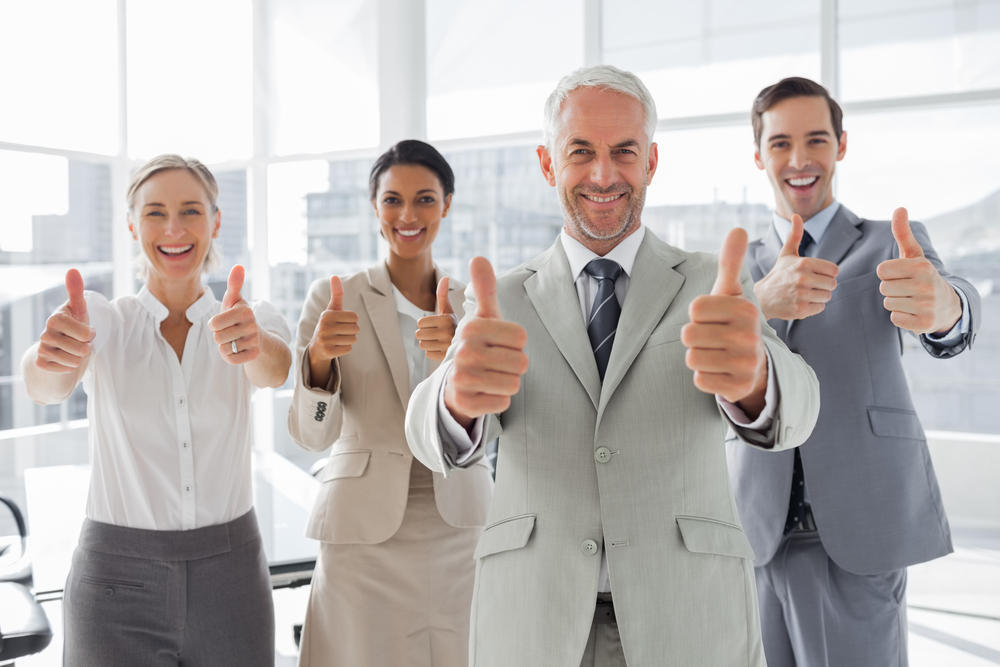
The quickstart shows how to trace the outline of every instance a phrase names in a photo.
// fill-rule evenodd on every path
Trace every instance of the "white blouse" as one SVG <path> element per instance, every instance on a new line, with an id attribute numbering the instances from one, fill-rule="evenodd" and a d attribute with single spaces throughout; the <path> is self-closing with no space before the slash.
<path id="1" fill-rule="evenodd" d="M 434 315 L 434 312 L 424 311 L 404 297 L 396 287 L 392 286 L 393 297 L 396 307 L 401 335 L 407 360 L 409 375 L 409 386 L 411 395 L 418 384 L 429 376 L 429 361 L 424 351 L 420 349 L 419 342 L 415 336 L 417 329 L 417 321 L 422 317 Z"/>
<path id="2" fill-rule="evenodd" d="M 90 322 L 97 332 L 90 361 L 82 382 L 88 395 L 89 443 L 92 472 L 86 515 L 94 521 L 132 528 L 159 530 L 187 530 L 232 521 L 250 510 L 253 502 L 250 461 L 252 444 L 251 395 L 254 389 L 242 366 L 225 363 L 207 323 L 222 307 L 209 289 L 185 312 L 190 323 L 181 363 L 159 329 L 169 311 L 144 286 L 137 295 L 118 298 L 110 302 L 101 293 L 85 292 Z M 290 342 L 292 333 L 278 310 L 264 301 L 252 305 L 259 327 Z"/>

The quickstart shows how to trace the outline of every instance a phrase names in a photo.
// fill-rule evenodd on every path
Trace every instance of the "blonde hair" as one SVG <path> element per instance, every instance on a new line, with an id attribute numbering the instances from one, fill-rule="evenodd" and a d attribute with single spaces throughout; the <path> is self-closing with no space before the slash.
<path id="1" fill-rule="evenodd" d="M 175 154 L 164 154 L 153 158 L 133 172 L 126 195 L 127 213 L 131 221 L 133 215 L 136 195 L 139 188 L 151 178 L 160 172 L 177 169 L 186 170 L 200 182 L 208 196 L 213 215 L 219 210 L 217 203 L 219 189 L 216 180 L 208 168 L 196 158 L 185 158 Z M 140 243 L 140 250 L 135 260 L 137 277 L 145 282 L 149 276 L 150 261 Z M 204 261 L 202 271 L 208 273 L 221 266 L 221 254 L 213 242 Z"/>

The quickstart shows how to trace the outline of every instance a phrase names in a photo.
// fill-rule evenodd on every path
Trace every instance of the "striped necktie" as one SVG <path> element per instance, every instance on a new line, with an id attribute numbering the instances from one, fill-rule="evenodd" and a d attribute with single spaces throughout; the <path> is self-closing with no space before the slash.
<path id="1" fill-rule="evenodd" d="M 604 259 L 594 259 L 583 268 L 586 273 L 598 280 L 598 287 L 587 328 L 588 335 L 593 349 L 601 381 L 603 381 L 611 353 L 621 311 L 616 295 L 615 284 L 622 272 L 621 266 L 612 260 Z"/>

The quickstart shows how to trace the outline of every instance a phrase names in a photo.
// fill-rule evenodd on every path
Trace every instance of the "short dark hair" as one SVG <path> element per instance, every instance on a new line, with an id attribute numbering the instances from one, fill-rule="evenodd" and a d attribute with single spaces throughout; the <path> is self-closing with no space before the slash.
<path id="1" fill-rule="evenodd" d="M 762 114 L 783 100 L 799 97 L 821 97 L 826 101 L 829 108 L 833 128 L 838 145 L 842 134 L 842 126 L 843 114 L 842 109 L 823 86 L 811 80 L 801 77 L 788 77 L 775 84 L 764 88 L 755 99 L 752 107 L 751 114 L 755 143 L 759 148 L 763 129 Z"/>
<path id="2" fill-rule="evenodd" d="M 417 165 L 425 167 L 434 173 L 438 178 L 442 187 L 445 197 L 453 193 L 455 178 L 451 167 L 439 151 L 429 144 L 418 140 L 403 140 L 392 146 L 375 161 L 369 177 L 370 196 L 372 200 L 376 199 L 381 176 L 390 168 L 397 165 Z"/>

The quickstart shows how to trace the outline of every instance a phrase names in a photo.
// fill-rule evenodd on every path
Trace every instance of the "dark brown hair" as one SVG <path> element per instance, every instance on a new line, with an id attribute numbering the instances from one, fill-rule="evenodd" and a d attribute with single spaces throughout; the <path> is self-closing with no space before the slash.
<path id="1" fill-rule="evenodd" d="M 451 167 L 442 155 L 431 145 L 419 140 L 403 140 L 394 145 L 377 159 L 371 170 L 369 180 L 370 196 L 372 201 L 376 200 L 380 177 L 390 168 L 397 165 L 413 165 L 422 166 L 428 169 L 437 176 L 442 187 L 445 198 L 454 192 L 455 177 Z"/>
<path id="2" fill-rule="evenodd" d="M 826 101 L 830 111 L 831 120 L 836 140 L 839 146 L 842 130 L 843 113 L 841 107 L 829 94 L 823 86 L 811 80 L 800 77 L 788 77 L 775 84 L 764 88 L 755 99 L 752 107 L 751 114 L 755 143 L 759 149 L 763 127 L 762 114 L 783 100 L 800 97 L 821 97 Z"/>

